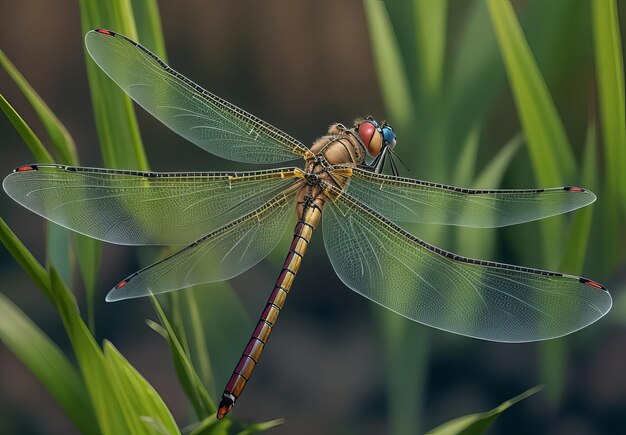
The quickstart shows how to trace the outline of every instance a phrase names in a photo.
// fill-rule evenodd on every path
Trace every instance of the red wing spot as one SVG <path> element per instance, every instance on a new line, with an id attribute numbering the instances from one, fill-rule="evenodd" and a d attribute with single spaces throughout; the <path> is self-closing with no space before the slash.
<path id="1" fill-rule="evenodd" d="M 106 35 L 113 36 L 111 32 L 105 29 L 96 29 L 95 31 L 102 34 Z"/>
<path id="2" fill-rule="evenodd" d="M 121 281 L 121 282 L 117 284 L 115 288 L 118 289 L 119 289 L 125 286 L 128 282 L 128 280 L 125 280 Z"/>
<path id="3" fill-rule="evenodd" d="M 599 289 L 603 289 L 604 291 L 604 287 L 601 285 L 595 282 L 591 281 L 588 281 L 584 283 L 586 284 Z"/>
<path id="4" fill-rule="evenodd" d="M 581 192 L 585 190 L 579 187 L 566 187 L 566 190 L 574 192 Z"/>
<path id="5" fill-rule="evenodd" d="M 16 172 L 23 172 L 28 171 L 35 170 L 35 167 L 27 165 L 26 166 L 22 166 L 15 169 Z"/>

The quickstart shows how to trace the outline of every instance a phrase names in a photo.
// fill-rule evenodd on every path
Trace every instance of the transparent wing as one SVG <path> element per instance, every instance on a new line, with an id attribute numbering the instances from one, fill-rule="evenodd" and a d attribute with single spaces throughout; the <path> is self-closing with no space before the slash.
<path id="1" fill-rule="evenodd" d="M 122 35 L 106 30 L 95 30 L 87 33 L 85 40 L 88 52 L 100 67 L 135 101 L 172 130 L 207 151 L 223 158 L 248 163 L 273 163 L 293 160 L 302 156 L 308 150 L 303 144 L 267 123 L 214 95 L 172 69 L 147 49 Z"/>
<path id="2" fill-rule="evenodd" d="M 113 243 L 129 245 L 153 245 L 188 244 L 263 205 L 281 191 L 298 182 L 298 169 L 277 169 L 253 172 L 231 173 L 159 173 L 101 169 L 42 164 L 19 167 L 3 181 L 3 187 L 12 198 L 30 210 L 60 225 L 91 237 Z"/>
<path id="3" fill-rule="evenodd" d="M 600 284 L 575 276 L 461 257 L 430 245 L 412 236 L 344 192 L 334 201 L 327 201 L 323 216 L 323 228 L 325 245 L 335 271 L 347 286 L 366 297 L 407 318 L 436 328 L 471 337 L 500 342 L 521 342 L 541 340 L 563 336 L 593 323 L 609 311 L 612 303 L 609 293 Z"/>
<path id="4" fill-rule="evenodd" d="M 522 223 L 568 212 L 585 206 L 595 201 L 596 197 L 592 192 L 576 187 L 564 187 L 540 189 L 512 190 L 487 190 L 467 189 L 388 175 L 379 174 L 355 168 L 350 179 L 347 192 L 393 222 L 405 222 L 454 225 L 473 227 L 499 227 Z"/>
<path id="5" fill-rule="evenodd" d="M 281 193 L 266 204 L 243 217 L 209 234 L 167 258 L 143 269 L 131 275 L 116 285 L 105 298 L 108 302 L 167 292 L 198 284 L 226 280 L 240 274 L 260 261 L 276 246 L 284 232 L 295 209 L 294 205 L 295 189 L 290 193 Z"/>

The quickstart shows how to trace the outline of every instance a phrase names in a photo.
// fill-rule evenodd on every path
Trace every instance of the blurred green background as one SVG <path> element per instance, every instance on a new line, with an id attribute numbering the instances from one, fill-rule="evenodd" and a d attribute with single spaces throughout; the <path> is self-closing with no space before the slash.
<path id="1" fill-rule="evenodd" d="M 622 48 L 626 13 L 610 1 L 593 0 L 459 1 L 324 1 L 312 2 L 159 2 L 167 59 L 172 66 L 201 85 L 309 144 L 331 124 L 370 114 L 389 121 L 398 132 L 397 152 L 410 169 L 404 176 L 466 186 L 519 188 L 556 185 L 581 185 L 595 191 L 599 200 L 585 211 L 504 230 L 464 230 L 415 226 L 410 230 L 420 237 L 460 254 L 584 275 L 608 286 L 615 305 L 607 317 L 573 336 L 538 344 L 501 344 L 478 341 L 423 327 L 387 313 L 345 288 L 333 272 L 318 231 L 257 373 L 233 411 L 236 419 L 254 421 L 283 417 L 287 423 L 272 430 L 276 434 L 313 434 L 416 433 L 465 414 L 485 411 L 535 385 L 544 384 L 547 389 L 513 407 L 497 420 L 494 433 L 600 434 L 626 432 L 623 411 L 626 407 L 625 283 L 626 145 Z M 132 149 L 132 143 L 115 143 L 109 153 L 99 144 L 83 50 L 84 28 L 107 27 L 128 34 L 128 30 L 111 26 L 125 18 L 95 19 L 87 2 L 59 1 L 0 2 L 0 47 L 71 133 L 83 166 L 141 167 L 141 160 L 112 159 Z M 69 255 L 66 277 L 90 326 L 96 331 L 96 341 L 109 340 L 155 388 L 181 427 L 197 421 L 179 383 L 167 343 L 143 322 L 158 317 L 148 299 L 105 304 L 102 299 L 112 285 L 150 260 L 156 251 L 104 245 L 96 281 L 85 286 Z M 285 251 L 279 247 L 269 258 L 229 283 L 245 309 L 223 284 L 163 301 L 174 324 L 184 331 L 186 317 L 202 327 L 204 340 L 189 339 L 190 354 L 210 394 L 220 394 L 252 328 L 269 295 Z M 6 346 L 0 347 L 0 433 L 74 433 L 78 431 L 61 408 Z M 175 135 L 142 110 L 136 113 L 151 170 L 196 171 L 252 169 L 211 155 Z M 0 249 L 1 290 L 75 361 L 58 312 L 40 293 L 7 251 Z M 60 244 L 41 219 L 0 194 L 1 216 L 38 260 L 47 264 Z M 36 161 L 6 116 L 0 116 L 0 168 L 5 175 L 18 165 Z M 30 104 L 5 71 L 0 71 L 0 92 L 48 146 L 47 133 Z M 144 9 L 152 1 L 132 1 L 139 41 L 158 52 L 159 30 Z M 206 346 L 211 365 L 202 359 Z"/>

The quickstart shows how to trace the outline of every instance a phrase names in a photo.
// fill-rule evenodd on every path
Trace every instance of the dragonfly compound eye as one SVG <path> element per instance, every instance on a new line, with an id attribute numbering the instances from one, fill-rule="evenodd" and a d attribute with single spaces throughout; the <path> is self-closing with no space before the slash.
<path id="1" fill-rule="evenodd" d="M 381 151 L 383 143 L 383 135 L 381 129 L 375 121 L 371 120 L 368 120 L 360 123 L 357 130 L 360 137 L 367 150 L 372 157 L 376 157 Z"/>
<path id="2" fill-rule="evenodd" d="M 383 141 L 386 146 L 389 146 L 390 150 L 394 148 L 396 144 L 396 135 L 392 127 L 387 125 L 382 128 L 383 134 Z"/>

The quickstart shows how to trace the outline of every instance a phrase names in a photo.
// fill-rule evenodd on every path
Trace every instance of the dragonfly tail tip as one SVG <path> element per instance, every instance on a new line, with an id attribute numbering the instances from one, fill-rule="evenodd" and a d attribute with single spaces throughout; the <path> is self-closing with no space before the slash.
<path id="1" fill-rule="evenodd" d="M 232 409 L 234 405 L 234 401 L 233 398 L 226 395 L 223 395 L 223 396 L 219 405 L 217 413 L 217 419 L 220 420 Z"/>

